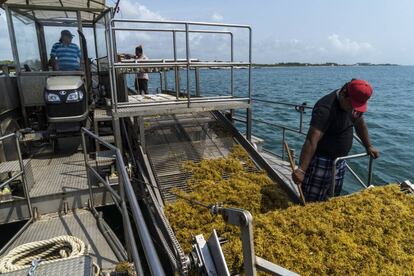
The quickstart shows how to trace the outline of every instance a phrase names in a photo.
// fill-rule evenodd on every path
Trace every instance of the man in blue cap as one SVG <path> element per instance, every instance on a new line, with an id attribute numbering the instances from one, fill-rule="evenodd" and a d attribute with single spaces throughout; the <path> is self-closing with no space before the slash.
<path id="1" fill-rule="evenodd" d="M 72 38 L 75 36 L 68 30 L 61 30 L 61 37 L 59 41 L 53 45 L 50 55 L 50 60 L 49 62 L 52 66 L 54 71 L 76 71 L 80 70 L 80 60 L 81 56 L 79 47 L 76 44 L 72 43 Z"/>

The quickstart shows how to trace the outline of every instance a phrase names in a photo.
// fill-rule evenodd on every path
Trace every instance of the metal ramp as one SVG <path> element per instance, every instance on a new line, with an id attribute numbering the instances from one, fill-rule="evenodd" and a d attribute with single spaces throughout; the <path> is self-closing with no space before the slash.
<path id="1" fill-rule="evenodd" d="M 266 163 L 267 167 L 260 164 L 267 161 L 247 142 L 234 134 L 234 127 L 230 128 L 226 123 L 217 116 L 218 113 L 205 112 L 153 117 L 145 120 L 145 131 L 146 151 L 157 183 L 160 189 L 163 200 L 168 201 L 175 200 L 176 196 L 168 191 L 177 187 L 185 191 L 190 191 L 185 181 L 191 176 L 182 170 L 182 166 L 184 162 L 189 161 L 199 162 L 204 159 L 218 158 L 227 156 L 236 144 L 241 144 L 247 151 L 251 156 L 257 165 L 257 169 L 264 169 L 268 171 L 269 175 L 274 181 L 279 183 L 287 189 L 293 197 L 297 196 L 297 188 L 288 180 L 284 174 L 280 172 L 284 168 L 276 166 L 270 166 Z M 242 145 L 241 140 L 246 143 Z"/>

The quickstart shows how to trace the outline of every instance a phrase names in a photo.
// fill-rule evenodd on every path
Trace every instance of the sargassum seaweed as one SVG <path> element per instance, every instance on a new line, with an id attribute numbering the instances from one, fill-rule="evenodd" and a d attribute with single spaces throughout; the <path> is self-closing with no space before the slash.
<path id="1" fill-rule="evenodd" d="M 187 183 L 192 191 L 188 193 L 175 190 L 183 196 L 206 203 L 224 202 L 224 206 L 242 208 L 251 212 L 254 220 L 254 232 L 255 254 L 288 269 L 304 275 L 414 275 L 414 197 L 400 192 L 398 184 L 372 188 L 355 194 L 331 199 L 325 202 L 313 203 L 302 206 L 292 204 L 285 192 L 262 171 L 254 170 L 254 165 L 241 147 L 236 146 L 227 158 L 203 160 L 199 163 L 184 163 L 184 170 L 193 173 Z M 191 240 L 194 235 L 202 234 L 207 238 L 215 228 L 219 235 L 228 240 L 223 249 L 229 268 L 234 272 L 242 272 L 242 249 L 239 228 L 225 224 L 220 216 L 213 216 L 205 209 L 192 204 L 185 200 L 180 199 L 166 205 L 165 212 L 174 230 L 178 240 L 187 253 L 191 248 Z"/>

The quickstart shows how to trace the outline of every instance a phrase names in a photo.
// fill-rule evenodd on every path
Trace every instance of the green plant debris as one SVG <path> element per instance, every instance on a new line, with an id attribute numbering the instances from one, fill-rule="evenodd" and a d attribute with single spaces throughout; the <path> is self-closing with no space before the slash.
<path id="1" fill-rule="evenodd" d="M 248 210 L 252 213 L 254 220 L 255 254 L 293 271 L 305 275 L 414 275 L 414 197 L 400 192 L 398 184 L 372 188 L 356 194 L 332 199 L 326 202 L 308 204 L 304 206 L 294 205 L 289 201 L 286 194 L 261 171 L 253 171 L 254 167 L 244 150 L 236 146 L 229 157 L 211 160 L 204 160 L 199 163 L 185 163 L 184 169 L 192 173 L 192 177 L 187 181 L 193 192 L 188 193 L 180 192 L 183 196 L 206 203 L 224 202 L 224 206 L 242 208 Z M 191 249 L 192 235 L 203 234 L 206 239 L 215 228 L 221 236 L 229 240 L 223 246 L 223 250 L 230 269 L 234 271 L 242 271 L 242 248 L 238 228 L 224 224 L 223 219 L 219 216 L 212 216 L 206 209 L 192 205 L 181 198 L 175 202 L 167 205 L 165 211 L 180 243 L 188 253 Z"/>

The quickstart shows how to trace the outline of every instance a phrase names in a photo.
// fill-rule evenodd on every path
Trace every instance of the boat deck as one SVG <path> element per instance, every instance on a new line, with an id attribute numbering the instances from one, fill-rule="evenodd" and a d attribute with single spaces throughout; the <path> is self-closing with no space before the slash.
<path id="1" fill-rule="evenodd" d="M 279 175 L 282 179 L 290 188 L 290 189 L 294 191 L 299 195 L 299 191 L 297 186 L 293 181 L 291 177 L 292 171 L 289 162 L 283 160 L 279 157 L 266 151 L 261 151 L 263 152 L 260 152 L 263 157 L 273 169 L 279 173 Z"/>
<path id="2" fill-rule="evenodd" d="M 46 214 L 87 207 L 87 203 L 89 198 L 89 189 L 84 157 L 79 144 L 70 145 L 55 152 L 36 154 L 30 158 L 24 160 L 27 179 L 32 206 L 37 209 L 38 214 Z M 0 224 L 26 219 L 29 217 L 26 199 L 15 197 L 9 201 L 4 201 L 0 203 Z M 102 185 L 99 185 L 96 180 L 96 183 L 92 183 L 95 200 L 98 206 L 112 204 L 113 202 L 110 196 Z M 109 171 L 114 158 L 108 155 L 106 151 L 101 151 L 95 159 L 89 159 L 93 166 L 97 167 L 101 170 Z M 20 169 L 19 165 L 17 161 L 3 162 L 0 171 L 6 170 L 11 173 L 17 173 Z M 113 181 L 113 186 L 117 186 L 116 181 Z"/>
<path id="3" fill-rule="evenodd" d="M 154 94 L 152 95 L 130 95 L 128 98 L 128 102 L 118 102 L 117 109 L 117 113 L 119 117 L 143 116 L 160 115 L 177 114 L 207 111 L 218 110 L 241 109 L 251 107 L 248 98 L 243 98 L 227 96 L 217 97 L 191 97 L 189 105 L 188 99 L 184 97 L 179 97 L 178 99 L 174 96 L 167 94 Z"/>
<path id="4" fill-rule="evenodd" d="M 82 240 L 89 248 L 89 253 L 98 266 L 104 269 L 111 269 L 119 262 L 103 235 L 98 228 L 96 220 L 90 211 L 84 210 L 77 210 L 76 212 L 72 212 L 65 215 L 45 215 L 28 226 L 28 227 L 14 242 L 9 248 L 9 250 L 18 246 L 26 243 L 48 239 L 62 235 L 67 235 L 74 236 Z"/>

